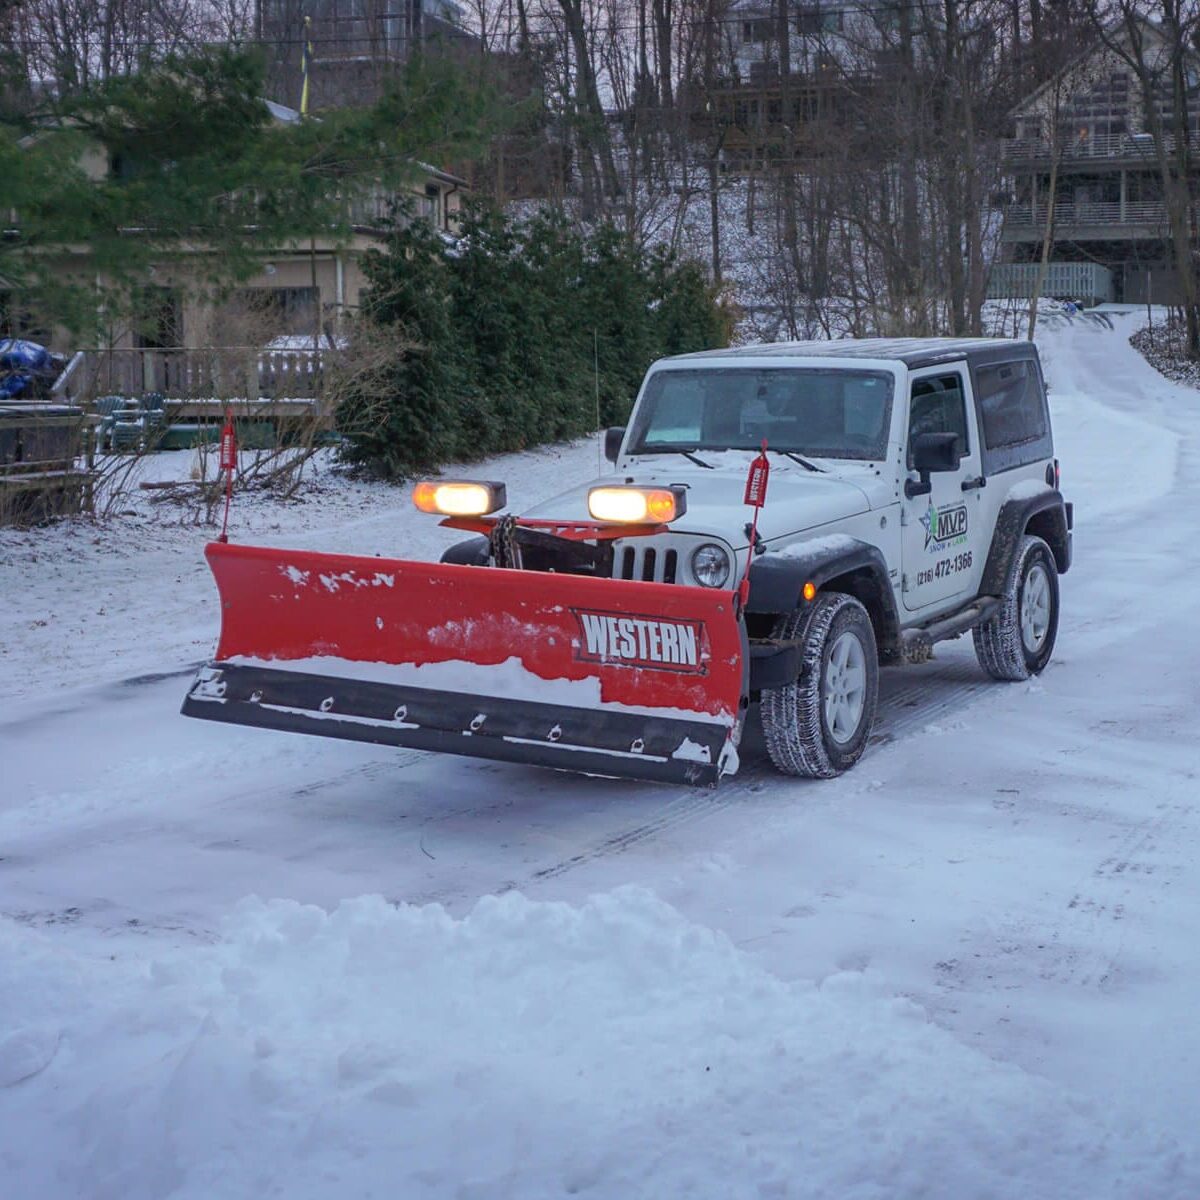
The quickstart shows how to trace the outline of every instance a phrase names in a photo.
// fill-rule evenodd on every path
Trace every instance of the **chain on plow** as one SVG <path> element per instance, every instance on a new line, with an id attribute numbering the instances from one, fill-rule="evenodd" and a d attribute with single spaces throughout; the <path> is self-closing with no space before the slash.
<path id="1" fill-rule="evenodd" d="M 489 535 L 489 557 L 491 565 L 516 570 L 522 569 L 522 554 L 517 535 L 517 519 L 511 515 L 506 515 L 497 520 Z"/>

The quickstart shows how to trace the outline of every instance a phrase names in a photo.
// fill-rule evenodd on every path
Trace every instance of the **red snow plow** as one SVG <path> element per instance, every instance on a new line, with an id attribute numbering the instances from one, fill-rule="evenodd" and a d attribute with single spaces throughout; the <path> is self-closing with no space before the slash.
<path id="1" fill-rule="evenodd" d="M 748 691 L 746 635 L 736 592 L 495 565 L 454 565 L 213 543 L 205 551 L 220 593 L 222 624 L 215 659 L 200 670 L 181 711 L 199 718 L 610 775 L 709 785 L 737 769 L 736 749 Z M 573 542 L 591 549 L 634 532 L 629 525 L 574 524 L 462 515 L 444 523 L 489 534 L 493 548 L 525 538 Z"/>

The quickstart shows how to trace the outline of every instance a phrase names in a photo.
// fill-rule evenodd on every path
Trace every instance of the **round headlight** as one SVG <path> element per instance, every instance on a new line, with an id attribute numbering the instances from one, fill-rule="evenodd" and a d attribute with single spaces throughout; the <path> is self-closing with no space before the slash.
<path id="1" fill-rule="evenodd" d="M 693 576 L 699 584 L 706 587 L 719 588 L 725 585 L 730 575 L 730 562 L 728 554 L 722 547 L 711 543 L 702 545 L 693 552 L 691 559 L 691 570 Z"/>

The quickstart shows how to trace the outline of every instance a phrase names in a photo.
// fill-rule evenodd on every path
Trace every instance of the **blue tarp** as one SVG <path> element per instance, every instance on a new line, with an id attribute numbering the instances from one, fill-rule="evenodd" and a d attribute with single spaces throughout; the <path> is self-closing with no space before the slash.
<path id="1" fill-rule="evenodd" d="M 43 346 L 35 342 L 19 339 L 10 338 L 0 340 L 0 370 L 35 371 L 46 371 L 53 368 L 52 354 Z"/>
<path id="2" fill-rule="evenodd" d="M 8 338 L 0 340 L 0 399 L 32 398 L 40 388 L 44 391 L 53 380 L 62 362 L 41 344 L 23 339 Z"/>

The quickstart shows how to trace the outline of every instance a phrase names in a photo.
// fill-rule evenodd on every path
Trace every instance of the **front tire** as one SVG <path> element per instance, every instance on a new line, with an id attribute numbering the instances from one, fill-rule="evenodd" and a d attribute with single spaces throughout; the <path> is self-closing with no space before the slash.
<path id="1" fill-rule="evenodd" d="M 1003 681 L 1022 681 L 1040 673 L 1048 663 L 1055 645 L 1059 618 L 1059 594 L 1057 566 L 1048 544 L 1038 536 L 1024 535 L 1017 549 L 1000 606 L 994 616 L 973 630 L 975 650 L 980 665 L 992 678 Z"/>
<path id="2" fill-rule="evenodd" d="M 861 757 L 874 723 L 878 696 L 878 656 L 873 627 L 865 607 L 854 597 L 839 593 L 823 593 L 810 606 L 782 617 L 773 632 L 774 638 L 802 638 L 803 667 L 800 678 L 792 684 L 762 692 L 760 711 L 768 754 L 776 768 L 786 774 L 814 778 L 832 778 L 849 769 Z"/>

